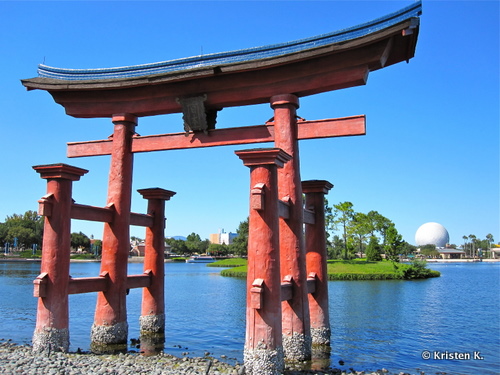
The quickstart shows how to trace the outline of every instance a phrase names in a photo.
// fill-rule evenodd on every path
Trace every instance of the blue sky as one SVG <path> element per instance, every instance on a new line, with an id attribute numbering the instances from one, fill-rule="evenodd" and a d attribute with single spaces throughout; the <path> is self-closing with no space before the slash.
<path id="1" fill-rule="evenodd" d="M 331 204 L 350 200 L 359 213 L 375 210 L 392 220 L 406 241 L 414 244 L 414 234 L 421 224 L 432 220 L 447 227 L 452 243 L 461 244 L 463 235 L 473 234 L 482 239 L 490 232 L 499 243 L 499 1 L 424 1 L 419 39 L 414 59 L 371 73 L 367 85 L 303 98 L 297 114 L 309 120 L 365 114 L 367 118 L 367 135 L 359 137 L 311 140 L 300 142 L 301 179 L 326 179 L 335 185 L 328 196 Z M 75 119 L 67 115 L 46 91 L 25 91 L 19 80 L 35 77 L 38 64 L 67 68 L 100 68 L 140 64 L 277 43 L 308 37 L 363 23 L 410 5 L 413 1 L 197 1 L 125 1 L 61 1 L 49 2 L 0 1 L 0 39 L 1 47 L 0 92 L 2 153 L 0 195 L 0 222 L 8 215 L 37 209 L 37 200 L 45 194 L 46 183 L 30 168 L 35 165 L 63 162 L 90 170 L 73 186 L 76 203 L 105 206 L 109 156 L 73 159 L 66 158 L 66 142 L 105 139 L 114 129 L 109 119 Z M 204 239 L 221 229 L 234 232 L 248 214 L 249 172 L 233 151 L 254 146 L 227 147 L 135 154 L 133 190 L 156 186 L 178 192 L 166 206 L 167 236 L 197 233 Z M 225 109 L 218 115 L 218 128 L 262 124 L 273 115 L 268 104 Z M 180 114 L 140 119 L 137 131 L 142 135 L 183 131 Z M 72 230 L 101 238 L 103 224 L 73 221 Z M 146 202 L 135 192 L 131 209 L 136 212 L 146 212 Z M 130 234 L 143 237 L 145 229 L 133 227 Z"/>

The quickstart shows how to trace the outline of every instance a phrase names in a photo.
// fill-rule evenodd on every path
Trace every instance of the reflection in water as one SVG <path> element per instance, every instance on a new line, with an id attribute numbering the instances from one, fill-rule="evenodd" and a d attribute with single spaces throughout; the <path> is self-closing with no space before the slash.
<path id="1" fill-rule="evenodd" d="M 355 363 L 364 366 L 370 365 L 382 346 L 385 356 L 392 360 L 400 350 L 397 340 L 397 333 L 392 328 L 401 325 L 401 308 L 400 297 L 404 288 L 404 281 L 342 281 L 330 283 L 330 310 L 333 334 L 332 341 L 334 356 L 346 363 L 347 368 L 352 367 Z M 361 349 L 359 343 L 363 343 Z"/>
<path id="2" fill-rule="evenodd" d="M 444 372 L 458 374 L 496 374 L 500 364 L 500 335 L 498 322 L 500 303 L 500 264 L 431 264 L 431 268 L 439 270 L 442 274 L 441 278 L 411 281 L 382 281 L 330 282 L 330 307 L 333 338 L 332 364 L 345 361 L 344 370 L 353 367 L 357 370 L 372 370 L 384 367 L 396 371 L 409 371 L 418 369 L 429 373 Z M 479 350 L 485 357 L 485 361 L 454 361 L 422 360 L 422 352 L 426 350 L 472 353 Z M 488 280 L 488 287 L 485 287 L 484 280 Z"/>
<path id="3" fill-rule="evenodd" d="M 32 262 L 10 261 L 0 261 L 0 277 L 2 280 L 2 285 L 7 285 L 11 284 L 20 285 L 26 285 L 26 280 L 32 280 L 34 279 L 33 275 L 38 275 L 40 270 L 40 262 Z"/>
<path id="4" fill-rule="evenodd" d="M 331 345 L 312 345 L 312 351 L 310 369 L 313 370 L 323 370 L 327 369 L 331 367 L 331 363 L 330 359 L 331 355 Z"/>
<path id="5" fill-rule="evenodd" d="M 131 346 L 140 349 L 140 353 L 145 356 L 150 356 L 155 355 L 164 351 L 165 338 L 165 334 L 150 334 L 146 335 L 141 335 L 140 339 L 138 343 L 131 342 Z"/>
<path id="6" fill-rule="evenodd" d="M 414 281 L 329 281 L 332 339 L 331 365 L 346 371 L 351 367 L 358 371 L 386 368 L 392 371 L 418 372 L 417 368 L 429 374 L 441 371 L 450 374 L 497 374 L 500 363 L 499 350 L 500 264 L 431 264 L 431 268 L 441 271 L 442 278 Z M 220 277 L 219 269 L 209 268 L 203 264 L 167 263 L 166 268 L 165 291 L 166 307 L 166 332 L 164 346 L 167 353 L 180 356 L 186 351 L 191 356 L 203 356 L 207 352 L 216 357 L 223 355 L 241 362 L 244 343 L 245 325 L 245 280 Z M 36 300 L 33 296 L 33 280 L 39 273 L 40 263 L 0 263 L 0 337 L 11 338 L 18 343 L 30 343 L 36 320 Z M 88 350 L 96 300 L 96 293 L 70 295 L 70 350 Z M 129 338 L 140 338 L 139 321 L 142 290 L 133 288 L 127 298 Z M 436 351 L 481 352 L 484 361 L 422 360 L 421 355 L 424 350 Z M 73 277 L 94 276 L 99 275 L 100 263 L 72 263 L 70 273 Z M 148 343 L 141 338 L 141 344 L 130 345 L 129 350 L 150 352 L 158 348 L 162 341 Z M 315 355 L 317 359 L 310 364 L 312 368 L 323 368 L 328 359 Z M 129 264 L 129 274 L 142 274 L 142 264 Z"/>

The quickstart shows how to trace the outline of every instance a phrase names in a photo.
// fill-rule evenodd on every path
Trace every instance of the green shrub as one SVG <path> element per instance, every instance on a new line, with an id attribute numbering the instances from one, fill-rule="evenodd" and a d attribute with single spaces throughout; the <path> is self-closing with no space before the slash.
<path id="1" fill-rule="evenodd" d="M 93 260 L 96 259 L 94 255 L 95 254 L 87 254 L 83 253 L 81 254 L 75 254 L 70 256 L 70 259 L 89 260 Z"/>
<path id="2" fill-rule="evenodd" d="M 411 261 L 409 265 L 406 265 L 398 270 L 398 272 L 402 279 L 408 280 L 415 279 L 420 279 L 432 277 L 439 277 L 440 273 L 437 271 L 431 270 L 427 268 L 427 262 L 424 260 L 420 260 L 416 259 Z"/>
<path id="3" fill-rule="evenodd" d="M 407 280 L 434 277 L 440 277 L 440 272 L 428 269 L 425 261 L 414 261 L 410 264 L 398 264 L 396 269 L 391 262 L 384 261 L 378 262 L 368 262 L 364 259 L 356 259 L 349 261 L 328 261 L 328 280 L 332 281 L 337 280 L 400 280 L 404 279 Z M 222 276 L 245 278 L 247 273 L 247 266 L 241 266 L 221 271 Z"/>
<path id="4" fill-rule="evenodd" d="M 328 280 L 332 281 L 353 280 L 383 280 L 394 279 L 398 279 L 401 277 L 396 273 L 375 273 L 371 274 L 361 273 L 335 273 L 333 274 L 328 274 Z"/>
<path id="5" fill-rule="evenodd" d="M 40 258 L 41 256 L 41 250 L 37 250 L 34 255 L 32 250 L 24 250 L 19 253 L 19 257 L 22 258 L 29 258 L 31 259 L 36 258 Z"/>

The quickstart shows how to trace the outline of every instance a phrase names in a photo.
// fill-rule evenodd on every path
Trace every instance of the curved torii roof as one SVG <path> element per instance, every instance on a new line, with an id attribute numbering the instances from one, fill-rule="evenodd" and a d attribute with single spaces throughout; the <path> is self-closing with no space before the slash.
<path id="1" fill-rule="evenodd" d="M 129 113 L 139 117 L 144 116 L 182 112 L 181 101 L 186 98 L 201 97 L 207 110 L 219 110 L 225 107 L 264 103 L 272 96 L 282 94 L 294 94 L 300 97 L 365 84 L 369 72 L 403 61 L 407 61 L 414 56 L 419 27 L 419 17 L 422 6 L 420 1 L 396 12 L 364 24 L 334 32 L 296 41 L 223 53 L 218 53 L 141 65 L 101 69 L 64 69 L 39 65 L 38 77 L 21 81 L 28 90 L 39 89 L 48 91 L 56 102 L 64 106 L 67 114 L 76 117 L 109 117 L 118 113 Z"/>

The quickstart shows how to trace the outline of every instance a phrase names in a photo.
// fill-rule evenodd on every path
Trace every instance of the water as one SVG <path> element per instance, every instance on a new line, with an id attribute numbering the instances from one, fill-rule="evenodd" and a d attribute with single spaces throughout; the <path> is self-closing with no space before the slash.
<path id="1" fill-rule="evenodd" d="M 500 374 L 500 264 L 474 263 L 434 264 L 429 266 L 443 273 L 441 278 L 416 281 L 330 281 L 330 311 L 332 330 L 332 367 L 372 371 L 386 367 L 390 372 L 404 371 L 417 374 L 419 369 L 431 375 L 441 371 L 451 374 Z M 165 284 L 166 298 L 166 335 L 165 352 L 180 356 L 186 351 L 191 356 L 203 356 L 207 351 L 216 357 L 224 354 L 241 362 L 244 342 L 245 322 L 245 280 L 220 277 L 220 269 L 207 267 L 203 264 L 167 263 Z M 32 262 L 0 262 L 0 338 L 9 338 L 18 343 L 30 343 L 35 324 L 36 298 L 32 297 L 32 282 L 39 272 L 40 263 Z M 94 313 L 96 293 L 70 296 L 70 330 L 71 350 L 81 349 L 88 350 L 90 343 L 89 335 Z M 129 338 L 139 338 L 141 289 L 133 289 L 127 299 Z M 71 263 L 72 277 L 94 276 L 99 273 L 99 263 Z M 467 360 L 434 359 L 436 355 L 444 357 L 446 353 L 467 353 L 472 358 Z M 129 264 L 129 274 L 142 274 L 142 264 Z M 423 351 L 430 351 L 431 359 L 422 360 Z M 484 360 L 473 359 L 476 351 Z M 343 366 L 338 364 L 339 359 L 345 362 Z"/>
<path id="2" fill-rule="evenodd" d="M 430 268 L 440 271 L 442 276 L 438 278 L 414 281 L 355 281 L 330 283 L 330 308 L 333 337 L 333 349 L 332 358 L 342 358 L 350 368 L 371 370 L 384 367 L 393 371 L 414 371 L 418 368 L 430 374 L 443 371 L 454 374 L 500 374 L 500 264 L 472 263 L 455 264 L 431 264 Z M 472 359 L 476 350 L 485 360 L 434 360 L 434 351 L 439 357 L 446 352 L 469 353 Z M 422 359 L 425 351 L 431 352 L 431 360 Z"/>

